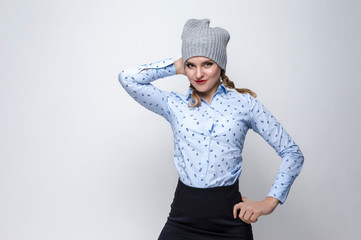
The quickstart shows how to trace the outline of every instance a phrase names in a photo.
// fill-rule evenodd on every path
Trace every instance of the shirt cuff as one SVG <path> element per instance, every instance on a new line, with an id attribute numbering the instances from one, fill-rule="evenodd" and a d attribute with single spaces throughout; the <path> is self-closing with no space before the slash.
<path id="1" fill-rule="evenodd" d="M 138 72 L 140 72 L 146 69 L 149 70 L 155 70 L 157 74 L 159 74 L 158 78 L 164 78 L 170 76 L 172 76 L 176 74 L 176 71 L 173 58 L 168 58 L 155 62 L 147 64 L 143 64 L 138 66 Z"/>
<path id="2" fill-rule="evenodd" d="M 270 191 L 267 196 L 272 197 L 273 197 L 279 200 L 282 205 L 285 201 L 287 197 L 291 187 L 295 179 L 295 178 L 291 176 L 281 172 L 279 173 L 278 173 L 274 182 L 272 186 Z"/>
<path id="3" fill-rule="evenodd" d="M 174 63 L 174 59 L 172 58 L 165 58 L 167 59 L 160 60 L 152 63 L 139 65 L 138 67 L 139 69 L 143 69 L 148 68 L 146 69 L 157 68 L 162 68 L 170 65 Z"/>

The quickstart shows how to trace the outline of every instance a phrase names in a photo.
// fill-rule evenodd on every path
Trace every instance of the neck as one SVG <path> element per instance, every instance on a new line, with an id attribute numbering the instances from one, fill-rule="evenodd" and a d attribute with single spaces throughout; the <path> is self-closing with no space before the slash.
<path id="1" fill-rule="evenodd" d="M 218 88 L 221 84 L 221 81 L 219 81 L 215 86 L 215 87 L 208 92 L 198 92 L 197 90 L 197 94 L 203 99 L 207 102 L 210 103 L 212 98 L 216 92 Z"/>

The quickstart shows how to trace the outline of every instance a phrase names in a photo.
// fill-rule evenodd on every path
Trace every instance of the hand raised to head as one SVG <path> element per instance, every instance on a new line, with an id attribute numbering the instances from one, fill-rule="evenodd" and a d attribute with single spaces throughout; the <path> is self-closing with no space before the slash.
<path id="1" fill-rule="evenodd" d="M 181 74 L 185 75 L 184 69 L 183 58 L 181 58 L 179 59 L 174 61 L 174 63 L 176 70 L 176 74 Z"/>

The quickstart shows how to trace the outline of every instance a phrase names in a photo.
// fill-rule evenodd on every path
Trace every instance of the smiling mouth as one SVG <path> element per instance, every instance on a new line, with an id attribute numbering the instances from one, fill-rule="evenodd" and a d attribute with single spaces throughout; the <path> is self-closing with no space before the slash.
<path id="1" fill-rule="evenodd" d="M 206 82 L 208 80 L 197 80 L 195 81 L 197 84 L 201 84 Z"/>

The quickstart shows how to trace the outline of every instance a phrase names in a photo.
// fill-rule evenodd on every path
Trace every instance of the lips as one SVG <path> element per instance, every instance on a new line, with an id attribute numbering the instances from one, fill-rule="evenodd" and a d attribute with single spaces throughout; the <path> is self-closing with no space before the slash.
<path id="1" fill-rule="evenodd" d="M 202 84 L 206 82 L 208 80 L 196 80 L 195 82 L 198 84 Z"/>

